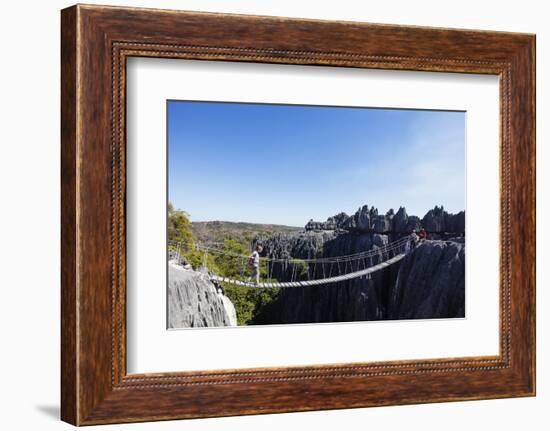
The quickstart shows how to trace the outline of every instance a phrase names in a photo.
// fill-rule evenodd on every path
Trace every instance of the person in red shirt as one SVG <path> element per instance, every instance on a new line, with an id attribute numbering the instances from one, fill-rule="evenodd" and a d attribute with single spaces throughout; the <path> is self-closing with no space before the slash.
<path id="1" fill-rule="evenodd" d="M 423 227 L 418 234 L 420 239 L 423 240 L 427 239 L 428 238 L 428 234 L 426 230 Z"/>

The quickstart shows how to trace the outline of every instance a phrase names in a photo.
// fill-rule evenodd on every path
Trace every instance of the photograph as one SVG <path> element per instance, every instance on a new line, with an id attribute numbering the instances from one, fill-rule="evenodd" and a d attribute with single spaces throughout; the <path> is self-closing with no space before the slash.
<path id="1" fill-rule="evenodd" d="M 465 153 L 466 112 L 454 111 L 361 107 L 167 100 L 167 329 L 399 320 L 465 318 Z"/>

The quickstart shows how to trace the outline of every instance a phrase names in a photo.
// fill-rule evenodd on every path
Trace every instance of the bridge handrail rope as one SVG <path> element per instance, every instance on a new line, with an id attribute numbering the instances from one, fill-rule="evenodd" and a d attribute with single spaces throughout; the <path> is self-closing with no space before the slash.
<path id="1" fill-rule="evenodd" d="M 411 240 L 409 235 L 395 241 L 372 249 L 367 251 L 347 255 L 319 258 L 298 258 L 290 257 L 286 258 L 260 257 L 261 261 L 288 263 L 294 261 L 298 261 L 306 263 L 320 263 L 343 262 L 354 260 L 364 259 L 369 257 L 378 256 L 384 253 L 390 252 L 405 246 Z M 228 251 L 214 247 L 202 245 L 201 243 L 197 243 L 194 248 L 198 251 L 215 254 L 221 254 L 234 257 L 242 258 L 246 258 L 248 256 Z M 182 242 L 172 241 L 168 241 L 169 245 L 179 248 L 181 247 Z"/>
<path id="2" fill-rule="evenodd" d="M 395 247 L 381 246 L 376 246 L 377 248 L 368 251 L 350 255 L 345 255 L 332 257 L 316 258 L 297 258 L 293 257 L 283 258 L 275 258 L 264 256 L 259 258 L 264 261 L 277 262 L 300 261 L 308 263 L 335 262 L 339 261 L 342 262 L 352 260 L 363 259 L 367 257 L 378 255 L 394 248 L 398 248 L 404 244 L 396 244 Z M 243 255 L 237 253 L 227 252 L 227 251 L 214 248 L 205 247 L 198 245 L 197 250 L 205 250 L 211 253 L 222 254 L 237 257 L 242 257 Z"/>
<path id="3" fill-rule="evenodd" d="M 244 271 L 248 256 L 209 247 L 196 246 L 196 250 L 203 252 L 203 267 L 210 280 L 241 286 L 254 287 L 275 288 L 305 286 L 313 286 L 344 281 L 362 277 L 369 277 L 373 273 L 401 260 L 412 248 L 412 237 L 408 235 L 400 239 L 369 251 L 329 258 L 307 259 L 290 258 L 286 259 L 264 258 L 267 279 L 272 279 L 275 264 L 280 264 L 279 275 L 288 275 L 288 270 L 291 265 L 290 281 L 260 282 L 239 280 L 235 278 L 220 276 L 208 271 L 207 264 L 207 253 L 217 253 L 239 258 L 241 265 L 241 279 L 244 275 Z M 183 242 L 169 241 L 169 245 L 179 258 L 183 256 L 182 252 Z M 295 263 L 307 262 L 307 273 L 298 276 Z M 303 277 L 307 275 L 308 280 L 295 280 L 296 277 Z M 334 266 L 337 266 L 337 275 L 332 276 Z M 322 278 L 313 278 L 321 271 Z M 319 264 L 321 270 L 317 269 Z M 375 255 L 378 259 L 373 259 Z"/>
<path id="4" fill-rule="evenodd" d="M 367 276 L 371 274 L 387 267 L 399 261 L 405 257 L 406 253 L 401 253 L 389 259 L 374 266 L 357 271 L 332 277 L 309 280 L 284 282 L 263 282 L 257 283 L 249 281 L 243 281 L 226 277 L 219 276 L 215 274 L 209 274 L 209 279 L 219 282 L 223 282 L 239 286 L 259 288 L 276 288 L 299 287 L 314 286 L 330 284 Z"/>

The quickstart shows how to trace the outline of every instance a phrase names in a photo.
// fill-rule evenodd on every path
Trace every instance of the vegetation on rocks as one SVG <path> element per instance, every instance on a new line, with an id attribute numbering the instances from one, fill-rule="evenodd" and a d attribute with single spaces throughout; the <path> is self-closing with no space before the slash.
<path id="1" fill-rule="evenodd" d="M 263 224 L 240 222 L 216 221 L 209 221 L 207 222 L 191 222 L 192 230 L 197 241 L 204 242 L 222 242 L 227 239 L 232 239 L 244 245 L 248 249 L 255 238 L 265 238 L 280 233 L 286 234 L 300 232 L 304 228 L 283 225 L 271 224 Z"/>
<path id="2" fill-rule="evenodd" d="M 250 253 L 251 244 L 255 238 L 278 232 L 288 232 L 299 229 L 286 226 L 254 224 L 250 223 L 208 222 L 192 223 L 185 211 L 174 209 L 173 205 L 169 202 L 168 211 L 168 240 L 182 243 L 183 255 L 187 261 L 195 270 L 206 264 L 209 270 L 223 277 L 238 278 L 247 277 L 250 271 L 246 258 Z M 280 289 L 252 288 L 221 283 L 224 293 L 232 302 L 236 310 L 238 325 L 254 324 L 274 300 L 280 295 Z M 197 241 L 204 241 L 219 242 L 224 253 L 205 255 L 194 248 Z M 264 261 L 261 262 L 260 273 L 263 281 L 267 281 L 267 269 Z"/>

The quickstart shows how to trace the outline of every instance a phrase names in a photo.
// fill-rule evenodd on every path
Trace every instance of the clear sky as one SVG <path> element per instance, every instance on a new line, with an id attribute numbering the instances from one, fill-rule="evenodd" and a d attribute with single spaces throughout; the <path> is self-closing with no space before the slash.
<path id="1" fill-rule="evenodd" d="M 421 217 L 436 205 L 443 205 L 450 213 L 465 210 L 465 112 L 388 109 L 168 101 L 168 195 L 174 206 L 189 213 L 193 221 L 226 220 L 304 226 L 310 218 L 321 221 L 341 211 L 351 214 L 364 204 L 377 207 L 380 213 L 405 205 L 407 212 Z"/>

